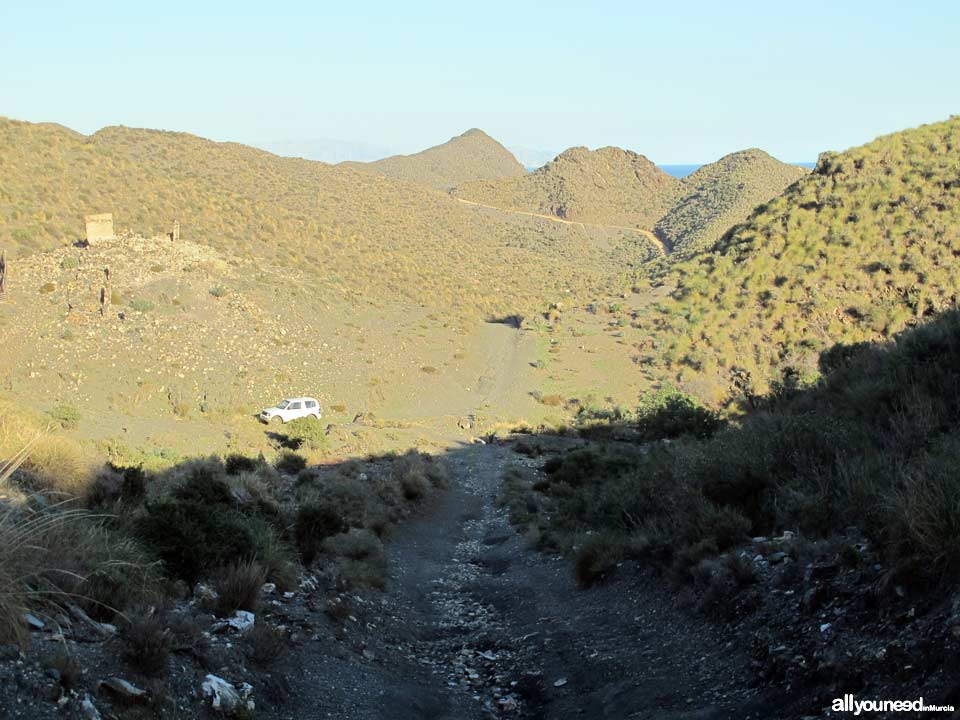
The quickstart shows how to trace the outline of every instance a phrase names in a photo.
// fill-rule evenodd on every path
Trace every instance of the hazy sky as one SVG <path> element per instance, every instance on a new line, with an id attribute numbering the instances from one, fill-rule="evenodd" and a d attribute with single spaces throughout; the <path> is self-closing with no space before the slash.
<path id="1" fill-rule="evenodd" d="M 758 146 L 785 160 L 814 160 L 819 151 L 858 145 L 882 133 L 948 117 L 960 109 L 960 2 L 939 0 L 766 2 L 702 1 L 532 3 L 522 1 L 444 2 L 194 2 L 122 3 L 0 0 L 0 114 L 32 121 L 55 121 L 86 133 L 111 124 L 182 130 L 212 138 L 257 143 L 331 138 L 364 142 L 410 151 L 441 142 L 475 125 L 509 145 L 558 150 L 574 145 L 618 145 L 642 152 L 658 163 L 702 162 L 745 147 Z"/>

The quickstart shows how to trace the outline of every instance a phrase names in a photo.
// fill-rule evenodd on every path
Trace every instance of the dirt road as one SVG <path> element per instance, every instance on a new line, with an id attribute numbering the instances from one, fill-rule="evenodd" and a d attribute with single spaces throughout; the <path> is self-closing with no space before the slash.
<path id="1" fill-rule="evenodd" d="M 576 590 L 567 561 L 538 553 L 513 531 L 503 510 L 494 504 L 502 473 L 515 457 L 505 445 L 466 445 L 448 454 L 457 480 L 426 512 L 406 523 L 389 544 L 390 585 L 383 597 L 358 601 L 356 615 L 340 648 L 306 646 L 299 654 L 290 694 L 292 701 L 278 716 L 288 718 L 336 717 L 366 719 L 572 718 L 776 718 L 771 702 L 750 689 L 749 659 L 714 627 L 677 608 L 675 598 L 645 576 L 625 570 L 617 581 L 588 591 Z"/>
<path id="2" fill-rule="evenodd" d="M 652 231 L 626 226 L 594 224 L 568 220 L 552 215 L 502 208 L 460 198 L 455 196 L 450 196 L 458 202 L 469 205 L 507 213 L 539 218 L 553 222 L 585 228 L 595 228 L 607 230 L 619 230 L 637 233 L 643 236 L 656 246 L 663 255 L 667 255 L 671 250 L 663 240 Z"/>

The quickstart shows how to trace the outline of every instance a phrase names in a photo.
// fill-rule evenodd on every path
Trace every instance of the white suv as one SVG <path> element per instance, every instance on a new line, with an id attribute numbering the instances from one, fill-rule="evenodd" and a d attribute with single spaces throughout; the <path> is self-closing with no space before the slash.
<path id="1" fill-rule="evenodd" d="M 321 418 L 321 411 L 319 403 L 315 398 L 306 397 L 284 399 L 275 406 L 263 409 L 257 418 L 264 423 L 276 422 L 285 423 L 298 418 L 307 417 Z"/>

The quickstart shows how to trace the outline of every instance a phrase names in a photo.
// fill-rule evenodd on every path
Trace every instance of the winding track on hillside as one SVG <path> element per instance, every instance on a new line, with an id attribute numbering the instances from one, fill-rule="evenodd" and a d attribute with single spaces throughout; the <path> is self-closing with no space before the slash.
<path id="1" fill-rule="evenodd" d="M 637 233 L 643 236 L 657 247 L 662 255 L 668 255 L 672 250 L 664 239 L 657 236 L 654 232 L 638 228 L 626 226 L 597 224 L 569 220 L 551 215 L 498 207 L 464 199 L 451 194 L 453 199 L 461 203 L 505 213 L 538 218 L 561 224 L 581 227 L 585 229 L 590 228 L 595 228 L 607 230 L 617 230 Z"/>

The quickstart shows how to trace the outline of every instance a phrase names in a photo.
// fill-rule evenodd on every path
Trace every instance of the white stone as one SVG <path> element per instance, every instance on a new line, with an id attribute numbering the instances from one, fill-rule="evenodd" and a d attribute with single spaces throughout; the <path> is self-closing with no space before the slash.
<path id="1" fill-rule="evenodd" d="M 208 673 L 201 686 L 203 696 L 211 699 L 211 707 L 216 711 L 229 715 L 233 714 L 237 709 L 241 701 L 240 696 L 232 684 L 217 676 Z"/>

